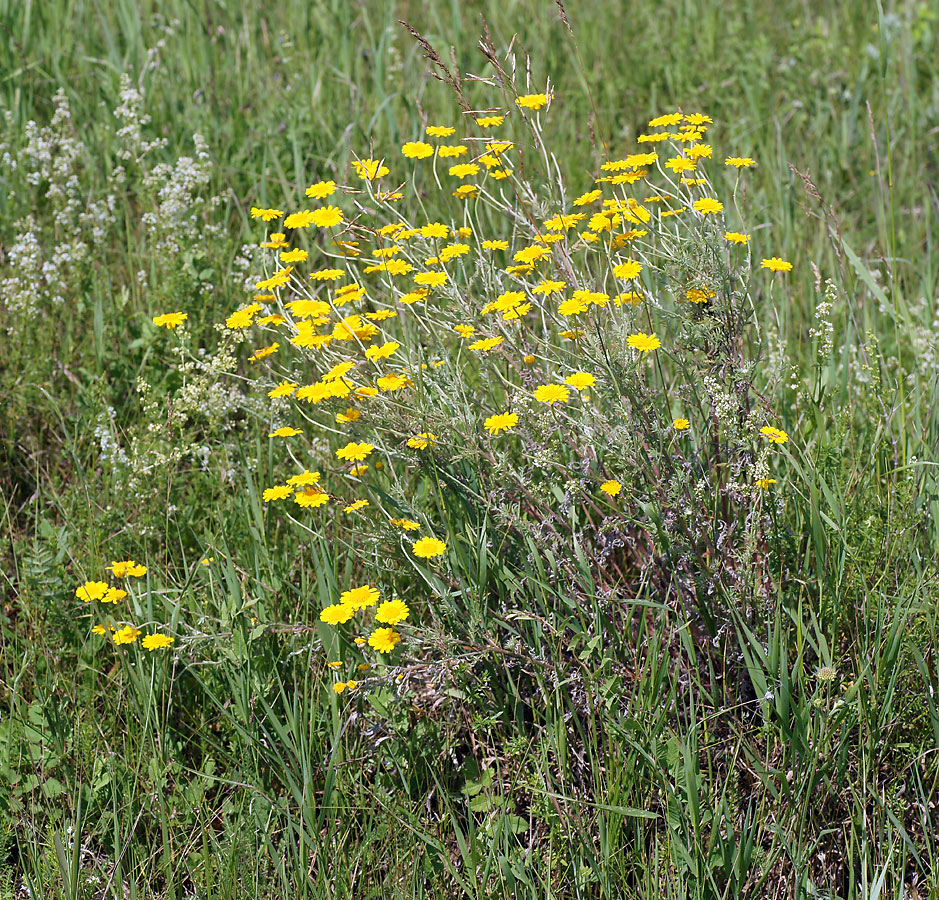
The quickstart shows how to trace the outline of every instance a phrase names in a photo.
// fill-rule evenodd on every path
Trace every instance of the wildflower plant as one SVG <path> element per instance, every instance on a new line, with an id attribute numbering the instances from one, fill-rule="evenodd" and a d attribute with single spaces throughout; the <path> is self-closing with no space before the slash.
<path id="1" fill-rule="evenodd" d="M 505 73 L 498 85 L 514 102 L 477 110 L 460 91 L 461 116 L 453 123 L 430 123 L 398 147 L 373 148 L 354 160 L 343 184 L 314 171 L 302 203 L 274 197 L 275 204 L 251 206 L 265 265 L 249 296 L 230 311 L 220 328 L 247 347 L 254 403 L 265 401 L 274 465 L 261 495 L 271 512 L 324 539 L 339 530 L 357 557 L 371 602 L 351 602 L 352 588 L 321 610 L 327 644 L 362 659 L 369 650 L 400 660 L 429 642 L 466 644 L 479 624 L 471 609 L 524 609 L 534 576 L 559 585 L 564 605 L 584 613 L 602 608 L 609 624 L 600 639 L 612 643 L 625 622 L 622 602 L 651 593 L 713 638 L 729 623 L 730 610 L 764 602 L 771 588 L 765 547 L 771 520 L 763 486 L 781 470 L 785 434 L 754 390 L 760 348 L 755 336 L 750 245 L 732 195 L 721 200 L 724 167 L 745 179 L 749 157 L 714 161 L 707 114 L 679 111 L 653 118 L 635 146 L 599 159 L 591 178 L 561 173 L 549 148 L 545 125 L 560 101 L 551 90 L 522 94 Z M 490 590 L 486 572 L 511 572 L 518 591 Z M 381 591 L 382 608 L 405 611 L 392 619 L 373 610 Z M 170 327 L 180 319 L 175 309 L 153 319 Z M 523 655 L 537 652 L 521 637 L 516 645 Z"/>

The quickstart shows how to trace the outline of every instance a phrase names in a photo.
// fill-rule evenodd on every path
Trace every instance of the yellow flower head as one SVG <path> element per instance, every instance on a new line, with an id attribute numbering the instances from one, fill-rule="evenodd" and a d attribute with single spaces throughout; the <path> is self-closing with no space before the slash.
<path id="1" fill-rule="evenodd" d="M 609 480 L 600 485 L 600 490 L 609 496 L 612 497 L 616 496 L 621 493 L 622 485 L 617 481 L 613 480 Z"/>
<path id="2" fill-rule="evenodd" d="M 765 426 L 760 429 L 760 433 L 766 437 L 771 443 L 783 444 L 788 441 L 788 435 L 785 431 L 769 426 Z"/>
<path id="3" fill-rule="evenodd" d="M 487 417 L 484 423 L 484 427 L 490 434 L 495 435 L 503 431 L 507 431 L 513 429 L 518 424 L 519 416 L 514 413 L 501 413 Z"/>
<path id="4" fill-rule="evenodd" d="M 655 334 L 636 333 L 627 337 L 627 344 L 631 347 L 641 352 L 646 353 L 661 347 L 661 343 Z"/>
<path id="5" fill-rule="evenodd" d="M 415 556 L 422 558 L 430 558 L 442 555 L 446 550 L 446 543 L 440 540 L 432 537 L 423 537 L 412 544 L 412 550 Z"/>
<path id="6" fill-rule="evenodd" d="M 382 602 L 375 613 L 375 621 L 388 625 L 395 625 L 407 619 L 409 615 L 409 608 L 405 603 L 399 600 L 391 600 Z"/>
<path id="7" fill-rule="evenodd" d="M 570 395 L 569 388 L 564 385 L 558 384 L 546 384 L 538 387 L 534 392 L 534 400 L 551 405 L 558 402 L 568 402 Z"/>
<path id="8" fill-rule="evenodd" d="M 141 643 L 144 649 L 151 652 L 160 649 L 167 649 L 173 644 L 175 639 L 171 636 L 163 634 L 155 633 L 144 637 Z"/>
<path id="9" fill-rule="evenodd" d="M 391 653 L 400 639 L 400 634 L 390 627 L 378 629 L 370 635 L 368 641 L 369 645 L 378 652 L 384 654 Z"/>

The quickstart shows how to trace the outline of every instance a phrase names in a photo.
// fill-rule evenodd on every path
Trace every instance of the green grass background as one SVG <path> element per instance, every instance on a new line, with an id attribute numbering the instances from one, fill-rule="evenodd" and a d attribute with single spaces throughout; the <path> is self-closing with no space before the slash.
<path id="1" fill-rule="evenodd" d="M 120 222 L 78 294 L 24 322 L 6 318 L 0 365 L 0 480 L 3 522 L 0 675 L 0 896 L 93 897 L 892 897 L 937 897 L 937 795 L 936 554 L 939 547 L 939 369 L 927 337 L 936 330 L 939 123 L 939 14 L 930 2 L 572 2 L 566 5 L 577 48 L 552 2 L 467 2 L 0 0 L 0 95 L 5 143 L 16 153 L 28 121 L 49 122 L 55 90 L 65 88 L 83 144 L 83 190 L 98 197 L 116 164 L 113 119 L 121 73 L 142 78 L 149 137 L 165 137 L 164 160 L 191 154 L 193 131 L 206 137 L 214 166 L 209 193 L 227 198 L 212 215 L 224 232 L 188 249 L 174 274 L 155 264 L 139 221 L 154 199 L 131 186 L 117 197 Z M 390 154 L 429 122 L 454 122 L 458 108 L 397 19 L 407 20 L 464 73 L 488 74 L 476 41 L 485 26 L 497 48 L 530 54 L 533 84 L 557 86 L 547 134 L 575 190 L 591 183 L 600 139 L 618 156 L 653 116 L 678 106 L 711 114 L 716 152 L 757 158 L 741 198 L 756 244 L 796 265 L 762 323 L 787 351 L 791 366 L 775 396 L 783 424 L 807 446 L 787 501 L 788 573 L 773 614 L 739 624 L 739 655 L 759 698 L 746 714 L 727 715 L 714 686 L 720 675 L 672 620 L 647 616 L 615 660 L 599 659 L 589 641 L 541 635 L 543 658 L 574 665 L 578 679 L 501 675 L 496 667 L 436 716 L 431 696 L 404 704 L 379 691 L 351 723 L 345 706 L 323 700 L 321 663 L 304 634 L 256 634 L 245 624 L 258 601 L 269 621 L 305 623 L 354 569 L 341 547 L 306 539 L 262 516 L 255 496 L 218 487 L 217 471 L 160 473 L 176 512 L 139 508 L 99 463 L 95 426 L 108 408 L 119 432 L 130 432 L 142 415 L 134 380 L 166 385 L 148 318 L 184 308 L 204 333 L 244 297 L 233 261 L 241 244 L 257 240 L 247 207 L 284 204 L 317 177 L 342 177 L 351 154 Z M 232 639 L 214 648 L 216 663 L 120 666 L 96 650 L 72 597 L 76 582 L 144 546 L 152 571 L 190 572 L 203 551 L 219 550 L 218 589 L 184 575 L 155 593 L 166 608 L 140 611 L 158 619 L 203 613 Z M 45 216 L 43 202 L 5 162 L 0 171 L 0 270 L 23 215 Z M 818 297 L 811 262 L 842 289 L 833 355 L 819 362 L 808 334 Z M 241 456 L 229 460 L 241 484 L 262 452 L 264 425 L 248 422 Z M 831 687 L 814 677 L 823 664 L 839 672 Z M 262 600 L 249 601 L 248 582 L 270 588 Z M 538 599 L 546 616 L 561 602 L 553 595 Z M 160 66 L 140 74 L 160 41 Z M 468 83 L 468 94 L 488 106 L 484 88 Z M 586 716 L 579 692 L 595 698 Z"/>

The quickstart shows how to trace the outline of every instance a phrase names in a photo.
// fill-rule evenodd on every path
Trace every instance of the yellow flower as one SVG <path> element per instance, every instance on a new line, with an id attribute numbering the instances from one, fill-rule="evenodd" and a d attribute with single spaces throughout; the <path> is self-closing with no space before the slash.
<path id="1" fill-rule="evenodd" d="M 89 602 L 95 600 L 100 600 L 106 595 L 109 590 L 109 586 L 106 582 L 87 582 L 75 590 L 76 597 L 85 602 Z"/>
<path id="2" fill-rule="evenodd" d="M 777 479 L 768 478 L 756 479 L 755 485 L 762 490 L 768 490 L 771 484 L 777 483 Z"/>
<path id="3" fill-rule="evenodd" d="M 262 496 L 263 502 L 268 502 L 274 500 L 284 499 L 290 496 L 293 492 L 292 488 L 287 485 L 275 485 L 275 486 L 265 489 Z"/>
<path id="4" fill-rule="evenodd" d="M 423 450 L 435 445 L 438 439 L 437 435 L 427 432 L 416 435 L 408 439 L 407 446 L 413 449 Z"/>
<path id="5" fill-rule="evenodd" d="M 538 94 L 530 94 L 517 97 L 515 102 L 518 107 L 524 109 L 538 110 L 545 106 L 553 96 L 543 93 Z"/>
<path id="6" fill-rule="evenodd" d="M 532 293 L 547 296 L 561 292 L 566 285 L 566 282 L 562 281 L 549 280 L 545 279 L 532 289 Z"/>
<path id="7" fill-rule="evenodd" d="M 667 114 L 651 119 L 648 124 L 649 127 L 656 127 L 676 125 L 682 122 L 683 114 L 675 112 L 677 113 Z"/>
<path id="8" fill-rule="evenodd" d="M 568 401 L 570 394 L 568 387 L 557 384 L 546 384 L 538 387 L 534 392 L 534 397 L 537 401 L 552 405 L 557 402 L 564 402 Z"/>
<path id="9" fill-rule="evenodd" d="M 490 250 L 500 250 L 504 251 L 508 249 L 508 242 L 504 240 L 484 240 L 482 243 L 482 248 Z"/>
<path id="10" fill-rule="evenodd" d="M 690 428 L 690 424 L 689 420 L 682 418 L 677 418 L 673 419 L 673 428 L 679 431 L 686 430 Z"/>
<path id="11" fill-rule="evenodd" d="M 777 257 L 772 257 L 770 258 L 764 258 L 761 263 L 761 267 L 776 272 L 790 272 L 793 266 L 792 263 Z"/>
<path id="12" fill-rule="evenodd" d="M 600 485 L 600 490 L 602 491 L 611 497 L 617 496 L 622 491 L 622 485 L 617 481 L 613 480 L 609 480 Z"/>
<path id="13" fill-rule="evenodd" d="M 661 343 L 655 334 L 636 333 L 627 337 L 627 344 L 631 347 L 644 353 L 647 353 L 661 347 Z"/>
<path id="14" fill-rule="evenodd" d="M 464 324 L 460 324 L 453 326 L 453 330 L 465 339 L 471 338 L 475 331 L 475 327 Z"/>
<path id="15" fill-rule="evenodd" d="M 108 567 L 116 578 L 129 577 L 141 577 L 146 574 L 147 570 L 146 566 L 138 565 L 134 560 L 127 560 L 125 561 L 118 561 L 112 562 L 112 566 Z"/>
<path id="16" fill-rule="evenodd" d="M 788 440 L 788 434 L 783 430 L 768 426 L 765 426 L 760 429 L 760 433 L 762 434 L 772 443 L 785 444 Z"/>
<path id="17" fill-rule="evenodd" d="M 357 588 L 351 589 L 342 593 L 340 597 L 340 603 L 348 606 L 354 610 L 361 609 L 375 605 L 380 597 L 379 590 L 366 584 Z"/>
<path id="18" fill-rule="evenodd" d="M 287 484 L 301 486 L 306 486 L 315 484 L 319 482 L 321 476 L 319 472 L 312 472 L 307 470 L 287 479 Z"/>
<path id="19" fill-rule="evenodd" d="M 153 651 L 159 649 L 167 649 L 173 644 L 175 639 L 172 636 L 156 633 L 144 637 L 141 643 L 144 649 L 148 651 Z"/>
<path id="20" fill-rule="evenodd" d="M 400 343 L 393 341 L 389 341 L 380 346 L 367 347 L 365 354 L 366 358 L 372 361 L 380 359 L 388 358 L 393 355 L 400 346 Z"/>
<path id="21" fill-rule="evenodd" d="M 691 288 L 686 291 L 686 299 L 693 303 L 705 303 L 716 296 L 714 291 L 705 287 L 700 288 Z"/>
<path id="22" fill-rule="evenodd" d="M 416 284 L 428 287 L 435 287 L 444 285 L 448 280 L 448 275 L 444 272 L 426 272 L 422 273 L 418 273 L 414 278 Z"/>
<path id="23" fill-rule="evenodd" d="M 402 154 L 407 158 L 422 159 L 432 156 L 434 151 L 433 146 L 427 143 L 418 141 L 420 142 L 408 142 L 403 145 L 401 149 Z"/>
<path id="24" fill-rule="evenodd" d="M 400 635 L 392 628 L 387 627 L 378 629 L 370 635 L 368 641 L 369 645 L 378 652 L 384 654 L 391 653 L 400 639 Z"/>
<path id="25" fill-rule="evenodd" d="M 346 689 L 347 686 L 345 682 L 340 682 L 333 683 L 333 690 L 337 695 L 343 693 Z"/>
<path id="26" fill-rule="evenodd" d="M 355 610 L 352 606 L 342 603 L 327 606 L 320 612 L 320 620 L 325 623 L 333 626 L 345 623 L 351 619 L 354 615 Z"/>
<path id="27" fill-rule="evenodd" d="M 179 312 L 158 315 L 152 319 L 153 324 L 157 326 L 162 326 L 170 329 L 174 329 L 188 319 L 188 314 Z"/>
<path id="28" fill-rule="evenodd" d="M 134 643 L 140 635 L 141 631 L 133 626 L 127 625 L 115 632 L 113 636 L 114 642 L 118 645 Z"/>
<path id="29" fill-rule="evenodd" d="M 327 503 L 329 499 L 329 495 L 321 489 L 314 486 L 308 486 L 294 494 L 294 502 L 304 508 L 317 508 Z"/>
<path id="30" fill-rule="evenodd" d="M 380 390 L 384 392 L 389 392 L 401 389 L 409 383 L 408 379 L 400 374 L 393 373 L 380 377 L 375 381 Z"/>
<path id="31" fill-rule="evenodd" d="M 384 166 L 380 160 L 368 159 L 352 160 L 352 165 L 360 179 L 371 181 L 389 174 L 389 168 Z"/>
<path id="32" fill-rule="evenodd" d="M 726 165 L 738 168 L 749 167 L 755 165 L 755 160 L 751 158 L 729 157 L 724 160 Z"/>
<path id="33" fill-rule="evenodd" d="M 110 587 L 104 596 L 100 598 L 102 603 L 112 603 L 116 604 L 127 596 L 127 592 L 121 589 L 113 587 Z"/>
<path id="34" fill-rule="evenodd" d="M 632 260 L 628 260 L 615 266 L 613 270 L 614 276 L 624 279 L 631 279 L 637 277 L 642 270 L 642 266 L 638 261 Z"/>
<path id="35" fill-rule="evenodd" d="M 405 603 L 399 600 L 389 600 L 382 603 L 378 608 L 375 615 L 375 621 L 392 626 L 407 619 L 409 615 L 409 608 Z"/>
<path id="36" fill-rule="evenodd" d="M 415 556 L 422 558 L 430 558 L 442 555 L 446 550 L 446 543 L 440 540 L 432 537 L 423 537 L 412 544 L 412 549 Z"/>
<path id="37" fill-rule="evenodd" d="M 418 530 L 420 527 L 419 523 L 406 519 L 390 519 L 390 524 L 401 528 L 406 531 Z"/>
<path id="38" fill-rule="evenodd" d="M 750 236 L 749 234 L 734 232 L 725 232 L 725 240 L 732 243 L 741 244 L 745 244 L 749 242 Z"/>
<path id="39" fill-rule="evenodd" d="M 315 210 L 312 214 L 312 223 L 319 227 L 333 227 L 342 223 L 344 220 L 343 214 L 339 208 L 334 206 L 328 206 Z"/>
<path id="40" fill-rule="evenodd" d="M 593 386 L 596 379 L 592 374 L 584 372 L 576 372 L 565 378 L 565 383 L 578 390 L 582 391 Z"/>
<path id="41" fill-rule="evenodd" d="M 502 125 L 505 117 L 504 115 L 491 115 L 476 117 L 475 120 L 477 125 L 482 128 L 487 128 Z"/>
<path id="42" fill-rule="evenodd" d="M 510 430 L 517 426 L 520 417 L 514 413 L 502 413 L 487 417 L 484 423 L 484 427 L 490 434 L 495 435 L 501 432 Z"/>
<path id="43" fill-rule="evenodd" d="M 321 181 L 313 184 L 308 187 L 305 192 L 306 196 L 316 199 L 324 199 L 336 192 L 337 186 L 334 181 Z"/>
<path id="44" fill-rule="evenodd" d="M 296 229 L 309 227 L 314 218 L 313 213 L 309 210 L 304 210 L 290 215 L 284 221 L 284 227 L 288 229 Z"/>
<path id="45" fill-rule="evenodd" d="M 284 215 L 283 211 L 271 208 L 265 208 L 251 207 L 251 214 L 252 218 L 260 218 L 266 222 L 270 221 L 275 218 L 278 218 Z"/>
<path id="46" fill-rule="evenodd" d="M 483 352 L 487 352 L 493 349 L 497 346 L 502 343 L 504 339 L 501 337 L 490 337 L 492 338 L 481 339 L 474 342 L 469 345 L 469 349 Z"/>
<path id="47" fill-rule="evenodd" d="M 425 132 L 430 136 L 437 137 L 449 137 L 455 133 L 455 128 L 448 126 L 438 126 L 430 125 L 425 128 Z"/>
<path id="48" fill-rule="evenodd" d="M 470 185 L 462 185 L 451 194 L 459 199 L 465 199 L 477 193 L 479 189 L 477 185 L 472 184 Z"/>
<path id="49" fill-rule="evenodd" d="M 344 513 L 352 513 L 369 506 L 369 501 L 366 499 L 359 499 L 344 508 Z"/>
<path id="50" fill-rule="evenodd" d="M 363 443 L 351 442 L 336 451 L 336 456 L 342 460 L 360 462 L 367 458 L 374 449 L 373 445 L 369 443 Z"/>
<path id="51" fill-rule="evenodd" d="M 693 208 L 701 214 L 706 215 L 719 212 L 723 210 L 723 204 L 714 198 L 702 198 L 697 200 L 693 204 Z"/>

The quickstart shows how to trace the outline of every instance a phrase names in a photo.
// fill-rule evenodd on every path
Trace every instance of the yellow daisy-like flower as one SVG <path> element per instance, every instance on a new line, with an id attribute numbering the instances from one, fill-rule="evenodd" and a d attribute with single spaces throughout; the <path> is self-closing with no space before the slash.
<path id="1" fill-rule="evenodd" d="M 353 513 L 370 505 L 368 499 L 359 499 L 344 508 L 344 513 Z"/>
<path id="2" fill-rule="evenodd" d="M 504 115 L 491 115 L 476 117 L 475 121 L 478 126 L 482 128 L 486 128 L 499 126 L 503 124 L 505 117 Z"/>
<path id="3" fill-rule="evenodd" d="M 765 426 L 760 429 L 760 433 L 764 435 L 771 443 L 783 444 L 788 441 L 788 435 L 785 431 L 769 426 Z"/>
<path id="4" fill-rule="evenodd" d="M 673 426 L 675 430 L 680 431 L 686 430 L 690 428 L 690 424 L 689 420 L 682 418 L 674 418 L 673 421 Z"/>
<path id="5" fill-rule="evenodd" d="M 326 504 L 329 499 L 329 495 L 321 489 L 314 486 L 308 486 L 294 494 L 294 502 L 304 508 L 317 508 Z"/>
<path id="6" fill-rule="evenodd" d="M 284 220 L 284 227 L 288 229 L 297 229 L 309 227 L 313 222 L 314 217 L 312 211 L 308 210 L 304 210 L 290 215 Z"/>
<path id="7" fill-rule="evenodd" d="M 790 272 L 794 265 L 790 262 L 778 257 L 772 257 L 770 258 L 764 258 L 761 263 L 761 267 L 776 272 Z"/>
<path id="8" fill-rule="evenodd" d="M 338 187 L 334 181 L 329 180 L 315 183 L 306 188 L 305 192 L 306 196 L 316 199 L 324 199 L 332 195 Z"/>
<path id="9" fill-rule="evenodd" d="M 501 413 L 487 417 L 484 423 L 484 427 L 491 435 L 495 435 L 501 432 L 510 430 L 517 426 L 520 417 L 514 413 Z"/>
<path id="10" fill-rule="evenodd" d="M 278 218 L 284 215 L 283 211 L 277 209 L 252 207 L 250 211 L 252 218 L 260 218 L 267 223 L 273 219 Z"/>
<path id="11" fill-rule="evenodd" d="M 425 128 L 425 133 L 434 137 L 449 137 L 455 133 L 455 128 L 448 126 L 440 126 L 430 125 Z"/>
<path id="12" fill-rule="evenodd" d="M 453 330 L 465 339 L 470 338 L 475 332 L 475 328 L 472 326 L 464 324 L 460 324 L 453 326 Z"/>
<path id="13" fill-rule="evenodd" d="M 320 472 L 313 472 L 306 470 L 287 479 L 287 485 L 303 486 L 312 485 L 318 483 L 321 477 Z"/>
<path id="14" fill-rule="evenodd" d="M 642 269 L 642 265 L 638 261 L 632 260 L 628 260 L 615 266 L 612 273 L 618 278 L 625 279 L 631 279 L 638 276 Z"/>
<path id="15" fill-rule="evenodd" d="M 399 600 L 389 600 L 382 602 L 376 611 L 375 618 L 376 621 L 387 625 L 395 625 L 407 619 L 409 615 L 409 608 L 405 603 Z"/>
<path id="16" fill-rule="evenodd" d="M 351 442 L 336 451 L 336 456 L 341 459 L 352 462 L 360 462 L 366 459 L 374 449 L 373 445 L 369 443 Z"/>
<path id="17" fill-rule="evenodd" d="M 556 384 L 546 384 L 538 387 L 534 392 L 534 400 L 551 405 L 558 402 L 568 402 L 570 395 L 570 389 L 564 385 Z"/>
<path id="18" fill-rule="evenodd" d="M 424 450 L 435 445 L 438 439 L 437 435 L 427 432 L 412 437 L 407 440 L 407 446 L 413 449 Z"/>
<path id="19" fill-rule="evenodd" d="M 490 351 L 500 344 L 505 340 L 501 337 L 489 337 L 491 338 L 481 339 L 474 342 L 469 345 L 469 349 L 484 352 Z"/>
<path id="20" fill-rule="evenodd" d="M 595 376 L 589 373 L 583 372 L 576 372 L 565 378 L 565 383 L 574 388 L 580 391 L 586 390 L 594 385 L 596 381 Z"/>
<path id="21" fill-rule="evenodd" d="M 167 649 L 173 644 L 175 639 L 171 636 L 158 633 L 145 636 L 141 642 L 144 649 L 151 652 L 155 650 L 163 649 Z"/>
<path id="22" fill-rule="evenodd" d="M 405 519 L 390 519 L 390 524 L 401 528 L 406 531 L 418 530 L 420 528 L 420 524 L 411 520 Z"/>
<path id="23" fill-rule="evenodd" d="M 733 157 L 729 157 L 725 159 L 725 164 L 739 169 L 740 168 L 749 167 L 755 165 L 755 160 L 751 158 Z"/>
<path id="24" fill-rule="evenodd" d="M 646 353 L 661 347 L 661 342 L 654 333 L 650 335 L 645 333 L 637 333 L 627 337 L 627 344 L 631 347 L 641 352 Z"/>
<path id="25" fill-rule="evenodd" d="M 142 633 L 141 630 L 129 625 L 127 625 L 115 632 L 113 638 L 115 644 L 120 645 L 134 643 Z"/>
<path id="26" fill-rule="evenodd" d="M 102 603 L 111 603 L 115 604 L 122 600 L 127 596 L 127 592 L 121 589 L 113 587 L 110 587 L 104 596 L 100 598 Z"/>
<path id="27" fill-rule="evenodd" d="M 608 480 L 600 485 L 600 490 L 609 496 L 612 497 L 616 496 L 622 492 L 622 486 L 618 481 L 612 480 Z"/>
<path id="28" fill-rule="evenodd" d="M 381 160 L 368 159 L 352 160 L 352 165 L 360 179 L 371 181 L 389 174 L 389 168 L 383 165 Z"/>
<path id="29" fill-rule="evenodd" d="M 422 159 L 432 156 L 434 152 L 433 146 L 424 142 L 419 141 L 417 142 L 408 142 L 403 145 L 401 149 L 402 154 L 407 158 Z"/>
<path id="30" fill-rule="evenodd" d="M 482 245 L 483 249 L 492 250 L 500 250 L 504 251 L 508 249 L 509 246 L 507 241 L 503 240 L 483 240 Z"/>
<path id="31" fill-rule="evenodd" d="M 763 478 L 756 480 L 755 484 L 759 489 L 764 490 L 768 490 L 771 484 L 777 483 L 777 480 L 772 478 Z"/>
<path id="32" fill-rule="evenodd" d="M 264 490 L 262 497 L 264 502 L 269 502 L 275 500 L 285 499 L 293 493 L 293 489 L 287 485 L 276 485 Z"/>
<path id="33" fill-rule="evenodd" d="M 342 212 L 338 207 L 332 206 L 327 206 L 314 211 L 312 215 L 312 223 L 319 227 L 333 227 L 339 225 L 345 220 Z"/>
<path id="34" fill-rule="evenodd" d="M 384 654 L 391 653 L 400 639 L 400 634 L 390 627 L 378 629 L 370 635 L 368 641 L 369 645 L 378 652 Z"/>
<path id="35" fill-rule="evenodd" d="M 702 198 L 697 200 L 693 204 L 693 208 L 698 212 L 704 215 L 717 213 L 723 210 L 723 204 L 714 198 Z"/>
<path id="36" fill-rule="evenodd" d="M 333 683 L 333 690 L 337 695 L 342 694 L 346 690 L 347 686 L 345 682 L 340 682 Z"/>
<path id="37" fill-rule="evenodd" d="M 188 314 L 181 312 L 177 312 L 159 315 L 151 319 L 154 325 L 170 329 L 174 329 L 188 319 Z"/>
<path id="38" fill-rule="evenodd" d="M 423 537 L 412 544 L 412 550 L 415 556 L 422 558 L 431 558 L 442 555 L 446 550 L 446 543 L 434 537 Z"/>
<path id="39" fill-rule="evenodd" d="M 748 243 L 751 235 L 742 233 L 727 231 L 724 236 L 725 240 L 731 243 L 740 244 L 744 244 Z"/>
<path id="40" fill-rule="evenodd" d="M 444 272 L 424 272 L 417 274 L 414 278 L 416 284 L 426 287 L 437 287 L 446 284 L 448 280 L 448 275 Z"/>
<path id="41" fill-rule="evenodd" d="M 544 107 L 553 96 L 544 93 L 523 95 L 516 98 L 516 105 L 522 109 L 538 110 Z"/>
<path id="42" fill-rule="evenodd" d="M 112 565 L 108 567 L 116 578 L 133 577 L 141 577 L 145 575 L 147 571 L 147 567 L 139 564 L 132 560 L 118 561 L 112 562 Z"/>
<path id="43" fill-rule="evenodd" d="M 320 621 L 333 626 L 343 624 L 353 618 L 355 610 L 352 606 L 342 603 L 327 606 L 320 612 Z"/>
<path id="44" fill-rule="evenodd" d="M 340 603 L 349 606 L 353 609 L 363 609 L 375 605 L 380 597 L 379 589 L 366 584 L 359 587 L 343 592 L 340 597 Z"/>
<path id="45" fill-rule="evenodd" d="M 76 597 L 84 602 L 89 602 L 95 600 L 100 600 L 106 595 L 110 588 L 107 583 L 98 581 L 99 582 L 87 582 L 75 590 Z"/>

